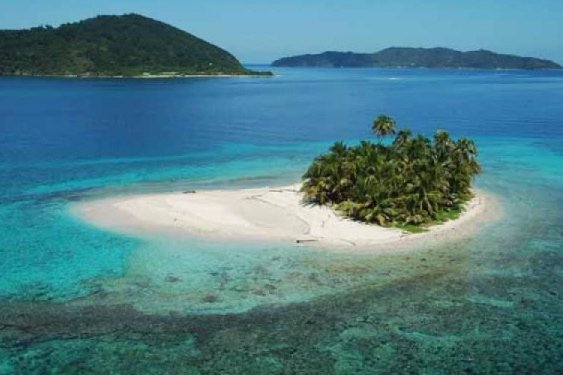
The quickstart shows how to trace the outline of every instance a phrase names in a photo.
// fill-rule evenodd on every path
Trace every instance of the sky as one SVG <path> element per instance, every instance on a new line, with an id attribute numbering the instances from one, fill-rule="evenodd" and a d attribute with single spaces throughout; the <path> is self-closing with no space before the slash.
<path id="1" fill-rule="evenodd" d="M 497 52 L 547 58 L 563 64 L 563 0 L 279 0 L 44 0 L 0 0 L 0 29 L 19 29 L 42 25 L 58 26 L 62 23 L 72 22 L 102 14 L 138 13 L 173 25 L 228 50 L 245 63 L 268 63 L 278 58 L 305 53 L 318 53 L 329 50 L 363 52 L 373 52 L 391 46 L 426 47 L 448 47 L 463 50 L 488 49 Z"/>

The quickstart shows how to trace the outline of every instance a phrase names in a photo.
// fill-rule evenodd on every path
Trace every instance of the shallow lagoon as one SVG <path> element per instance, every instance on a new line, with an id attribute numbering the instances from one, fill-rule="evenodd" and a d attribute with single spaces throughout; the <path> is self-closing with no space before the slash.
<path id="1" fill-rule="evenodd" d="M 281 69 L 274 79 L 210 79 L 142 81 L 0 78 L 0 181 L 0 237 L 0 373 L 40 373 L 48 369 L 61 373 L 320 373 L 559 373 L 563 368 L 559 357 L 563 348 L 562 257 L 563 150 L 563 74 L 552 72 L 486 72 L 478 71 Z M 431 133 L 437 128 L 447 128 L 456 136 L 464 135 L 476 138 L 485 170 L 476 184 L 500 197 L 503 207 L 503 221 L 484 226 L 476 237 L 437 247 L 381 256 L 350 255 L 304 247 L 257 244 L 243 246 L 185 239 L 131 238 L 95 229 L 70 215 L 67 208 L 75 201 L 108 195 L 150 191 L 279 185 L 297 180 L 309 161 L 338 138 L 354 141 L 369 136 L 369 123 L 374 115 L 386 112 L 414 130 Z"/>

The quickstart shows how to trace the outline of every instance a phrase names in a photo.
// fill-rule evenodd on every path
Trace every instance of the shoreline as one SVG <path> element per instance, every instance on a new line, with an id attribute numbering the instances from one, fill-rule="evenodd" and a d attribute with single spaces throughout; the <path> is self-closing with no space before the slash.
<path id="1" fill-rule="evenodd" d="M 430 227 L 422 233 L 409 233 L 397 228 L 388 228 L 357 222 L 343 217 L 329 207 L 303 204 L 298 184 L 288 186 L 233 190 L 213 190 L 122 196 L 75 203 L 70 207 L 71 213 L 94 226 L 115 232 L 137 236 L 157 235 L 194 237 L 223 242 L 260 242 L 288 244 L 296 246 L 305 245 L 326 248 L 382 252 L 407 247 L 423 246 L 446 240 L 454 240 L 467 237 L 475 233 L 485 224 L 497 219 L 501 213 L 500 205 L 494 196 L 479 190 L 475 190 L 475 197 L 468 202 L 459 217 Z"/>
<path id="2" fill-rule="evenodd" d="M 269 78 L 277 76 L 271 72 L 264 72 L 264 74 L 257 73 L 255 74 L 149 74 L 128 76 L 122 75 L 80 75 L 76 74 L 60 75 L 36 74 L 0 74 L 0 77 L 38 78 L 57 78 L 80 79 L 165 79 L 196 78 L 235 78 L 239 77 L 258 78 Z"/>

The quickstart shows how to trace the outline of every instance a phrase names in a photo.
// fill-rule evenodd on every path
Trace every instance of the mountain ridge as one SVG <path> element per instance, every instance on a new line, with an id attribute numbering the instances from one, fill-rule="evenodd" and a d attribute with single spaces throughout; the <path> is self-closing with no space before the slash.
<path id="1" fill-rule="evenodd" d="M 458 68 L 493 69 L 562 69 L 561 65 L 550 60 L 497 53 L 483 49 L 465 52 L 443 47 L 425 48 L 401 47 L 389 47 L 374 53 L 364 53 L 329 51 L 318 54 L 309 54 L 287 57 L 276 60 L 270 65 L 278 67 L 378 67 L 397 68 L 402 67 L 425 68 Z"/>

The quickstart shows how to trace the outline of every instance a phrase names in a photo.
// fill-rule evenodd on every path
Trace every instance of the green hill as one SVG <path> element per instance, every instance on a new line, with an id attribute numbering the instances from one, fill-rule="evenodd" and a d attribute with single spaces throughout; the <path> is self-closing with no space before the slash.
<path id="1" fill-rule="evenodd" d="M 235 57 L 226 51 L 186 32 L 161 22 L 136 14 L 129 14 L 120 16 L 100 16 L 75 23 L 64 24 L 56 28 L 48 27 L 37 27 L 27 30 L 0 30 L 0 75 L 59 75 L 104 76 L 177 75 L 216 75 L 227 74 L 232 75 L 269 74 L 253 72 L 243 67 Z"/>
<path id="2" fill-rule="evenodd" d="M 489 51 L 483 50 L 464 52 L 446 48 L 412 48 L 392 47 L 370 54 L 347 52 L 326 52 L 319 54 L 311 54 L 282 58 L 272 63 L 273 66 L 288 67 L 414 67 L 437 68 L 462 68 L 485 69 L 562 69 L 560 65 L 552 61 L 528 57 L 522 57 L 513 55 L 499 54 Z"/>

